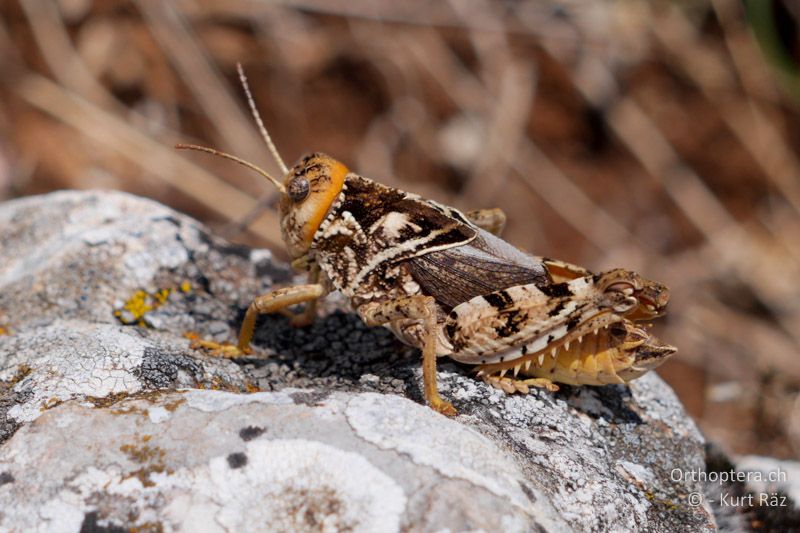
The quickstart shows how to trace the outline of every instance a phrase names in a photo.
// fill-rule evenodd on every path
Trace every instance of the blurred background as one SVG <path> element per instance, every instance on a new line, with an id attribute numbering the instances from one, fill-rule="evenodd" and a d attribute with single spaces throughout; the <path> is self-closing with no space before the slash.
<path id="1" fill-rule="evenodd" d="M 681 350 L 658 371 L 673 386 L 706 435 L 728 451 L 800 459 L 800 161 L 798 5 L 790 0 L 579 1 L 405 0 L 401 2 L 329 0 L 5 0 L 0 3 L 0 201 L 65 188 L 115 188 L 150 197 L 200 219 L 234 241 L 281 250 L 270 184 L 229 161 L 172 149 L 175 142 L 197 142 L 227 150 L 278 173 L 253 124 L 236 73 L 236 61 L 242 61 L 260 111 L 281 153 L 289 165 L 308 150 L 326 151 L 362 174 L 464 209 L 500 206 L 509 216 L 505 238 L 525 250 L 601 270 L 622 265 L 667 284 L 673 293 L 669 316 L 657 321 L 656 334 Z"/>

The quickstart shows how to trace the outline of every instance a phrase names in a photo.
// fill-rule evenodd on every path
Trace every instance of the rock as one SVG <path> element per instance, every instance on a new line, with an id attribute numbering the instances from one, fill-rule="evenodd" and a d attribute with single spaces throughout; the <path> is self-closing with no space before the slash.
<path id="1" fill-rule="evenodd" d="M 715 515 L 720 531 L 736 532 L 751 531 L 800 531 L 800 496 L 797 479 L 800 474 L 800 464 L 794 461 L 783 461 L 768 457 L 750 456 L 739 457 L 734 462 L 715 444 L 707 444 L 706 467 L 703 472 L 685 472 L 685 474 L 703 482 L 706 499 Z"/>
<path id="2" fill-rule="evenodd" d="M 292 329 L 283 316 L 264 316 L 259 322 L 253 356 L 235 361 L 214 358 L 190 349 L 185 332 L 232 341 L 249 299 L 276 284 L 292 282 L 291 273 L 267 252 L 234 246 L 213 236 L 199 223 L 150 201 L 112 192 L 62 192 L 0 204 L 0 343 L 0 530 L 63 530 L 131 528 L 168 531 L 309 530 L 396 531 L 400 530 L 575 531 L 714 531 L 717 523 L 704 501 L 694 502 L 689 494 L 703 492 L 702 483 L 671 480 L 672 469 L 704 469 L 704 440 L 670 389 L 653 373 L 627 386 L 564 388 L 557 393 L 535 390 L 526 396 L 508 396 L 470 377 L 468 368 L 442 360 L 439 377 L 443 394 L 454 401 L 460 416 L 450 420 L 421 405 L 421 371 L 417 352 L 401 345 L 386 329 L 365 327 L 334 294 L 323 307 L 321 317 L 309 328 Z"/>

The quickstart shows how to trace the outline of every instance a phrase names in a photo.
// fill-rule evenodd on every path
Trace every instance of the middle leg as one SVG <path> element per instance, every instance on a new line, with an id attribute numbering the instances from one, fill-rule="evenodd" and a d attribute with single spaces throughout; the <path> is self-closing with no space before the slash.
<path id="1" fill-rule="evenodd" d="M 415 295 L 388 301 L 365 304 L 358 309 L 359 314 L 367 325 L 372 326 L 383 325 L 397 320 L 416 319 L 422 321 L 425 332 L 424 344 L 422 348 L 423 356 L 423 372 L 424 394 L 429 405 L 435 410 L 448 416 L 453 416 L 457 413 L 452 404 L 443 400 L 438 393 L 436 370 L 436 344 L 437 310 L 435 299 L 429 296 Z"/>

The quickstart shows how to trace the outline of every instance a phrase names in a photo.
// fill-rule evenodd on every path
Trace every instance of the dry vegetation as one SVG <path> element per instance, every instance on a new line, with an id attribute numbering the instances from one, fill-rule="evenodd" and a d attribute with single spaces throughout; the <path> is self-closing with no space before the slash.
<path id="1" fill-rule="evenodd" d="M 600 269 L 624 265 L 671 286 L 673 298 L 669 317 L 662 320 L 656 332 L 681 350 L 663 370 L 707 435 L 732 452 L 800 457 L 800 173 L 798 113 L 753 41 L 740 4 L 733 0 L 668 2 L 543 0 L 500 2 L 474 0 L 381 2 L 308 0 L 187 0 L 173 1 L 10 0 L 0 4 L 0 200 L 64 188 L 116 188 L 151 197 L 193 215 L 240 241 L 280 248 L 269 184 L 227 162 L 171 149 L 176 141 L 200 142 L 230 151 L 276 172 L 250 118 L 236 77 L 235 62 L 242 61 L 264 118 L 284 158 L 291 161 L 310 149 L 328 151 L 361 173 L 463 208 L 499 205 L 510 215 L 506 238 L 525 249 Z M 254 219 L 248 232 L 236 231 L 241 219 Z"/>

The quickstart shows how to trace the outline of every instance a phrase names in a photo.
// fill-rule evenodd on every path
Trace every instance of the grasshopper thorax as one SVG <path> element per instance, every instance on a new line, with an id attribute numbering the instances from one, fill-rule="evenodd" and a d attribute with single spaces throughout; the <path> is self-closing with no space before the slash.
<path id="1" fill-rule="evenodd" d="M 312 153 L 302 158 L 284 177 L 284 189 L 279 206 L 282 236 L 290 256 L 294 259 L 301 257 L 306 254 L 311 246 L 314 235 L 321 224 L 330 208 L 342 190 L 348 170 L 342 163 L 322 153 Z"/>

